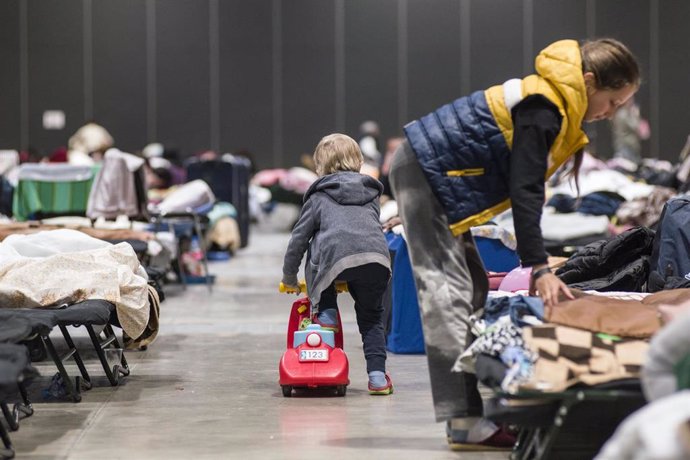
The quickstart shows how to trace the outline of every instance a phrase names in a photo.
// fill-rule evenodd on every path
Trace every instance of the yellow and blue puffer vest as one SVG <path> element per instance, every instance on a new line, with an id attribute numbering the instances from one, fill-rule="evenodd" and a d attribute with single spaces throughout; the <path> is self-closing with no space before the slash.
<path id="1" fill-rule="evenodd" d="M 581 127 L 587 107 L 587 97 L 583 74 L 579 44 L 573 40 L 563 40 L 554 43 L 539 53 L 535 61 L 536 74 L 520 79 L 513 79 L 483 91 L 478 91 L 444 106 L 425 116 L 406 125 L 404 129 L 407 138 L 435 195 L 442 205 L 447 215 L 450 229 L 455 236 L 463 233 L 471 227 L 483 224 L 510 207 L 509 190 L 510 160 L 513 132 L 511 109 L 525 97 L 536 94 L 542 94 L 557 107 L 562 117 L 561 129 L 550 150 L 546 178 L 550 177 L 568 158 L 587 144 L 588 140 Z"/>

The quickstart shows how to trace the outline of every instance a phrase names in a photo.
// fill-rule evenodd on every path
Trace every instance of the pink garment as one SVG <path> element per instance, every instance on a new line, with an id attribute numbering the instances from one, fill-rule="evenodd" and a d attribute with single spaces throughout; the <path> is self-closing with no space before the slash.
<path id="1" fill-rule="evenodd" d="M 288 170 L 286 175 L 281 178 L 279 182 L 280 186 L 284 189 L 290 191 L 300 194 L 306 193 L 309 188 L 318 178 L 317 174 L 305 168 L 299 167 L 293 167 Z"/>
<path id="2" fill-rule="evenodd" d="M 287 175 L 287 170 L 280 168 L 273 169 L 267 169 L 259 171 L 253 176 L 252 181 L 253 184 L 263 187 L 268 187 L 274 185 Z"/>

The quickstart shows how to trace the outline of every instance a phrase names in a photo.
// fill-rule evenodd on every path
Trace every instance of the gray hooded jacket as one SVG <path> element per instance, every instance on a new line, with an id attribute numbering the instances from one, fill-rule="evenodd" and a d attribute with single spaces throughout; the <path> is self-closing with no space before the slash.
<path id="1" fill-rule="evenodd" d="M 296 285 L 300 261 L 306 251 L 305 272 L 308 294 L 314 306 L 319 303 L 321 293 L 334 281 L 340 273 L 347 269 L 371 263 L 378 263 L 390 269 L 390 257 L 387 244 L 379 220 L 380 208 L 378 199 L 382 192 L 382 185 L 374 178 L 354 172 L 339 172 L 318 178 L 305 194 L 303 207 L 298 221 L 293 230 L 284 259 L 283 272 L 283 283 Z"/>

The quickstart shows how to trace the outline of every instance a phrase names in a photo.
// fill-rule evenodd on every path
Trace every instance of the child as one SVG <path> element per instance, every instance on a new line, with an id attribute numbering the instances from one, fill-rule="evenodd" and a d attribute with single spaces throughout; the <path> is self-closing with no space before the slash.
<path id="1" fill-rule="evenodd" d="M 471 226 L 481 225 L 512 205 L 519 255 L 523 266 L 532 267 L 530 292 L 536 292 L 549 307 L 557 303 L 559 294 L 572 298 L 571 291 L 549 270 L 540 227 L 541 212 L 544 201 L 544 181 L 561 165 L 574 156 L 575 178 L 582 150 L 588 141 L 581 123 L 610 118 L 639 88 L 640 78 L 637 60 L 624 45 L 613 39 L 601 39 L 581 44 L 573 40 L 556 41 L 540 53 L 535 60 L 536 73 L 521 79 L 514 79 L 459 99 L 405 126 L 407 140 L 395 154 L 391 168 L 390 180 L 405 230 L 420 306 L 436 420 L 446 422 L 447 437 L 452 449 L 489 450 L 493 447 L 509 447 L 515 440 L 481 417 L 482 403 L 474 375 L 451 371 L 455 361 L 470 341 L 468 322 L 470 315 L 484 304 L 488 289 L 488 279 L 470 231 Z"/>
<path id="2" fill-rule="evenodd" d="M 305 273 L 308 293 L 312 304 L 318 307 L 317 323 L 323 327 L 333 329 L 337 327 L 337 305 L 334 280 L 346 281 L 354 301 L 358 326 L 362 338 L 369 379 L 368 387 L 370 394 L 389 394 L 393 392 L 392 382 L 385 370 L 386 352 L 382 316 L 382 299 L 390 277 L 390 257 L 386 241 L 379 220 L 379 198 L 383 187 L 377 180 L 358 172 L 363 164 L 363 156 L 356 142 L 348 136 L 336 133 L 323 137 L 315 149 L 314 160 L 319 179 L 311 185 L 304 197 L 304 204 L 298 221 L 293 229 L 284 260 L 282 283 L 298 291 L 297 274 L 301 260 L 306 250 Z"/>

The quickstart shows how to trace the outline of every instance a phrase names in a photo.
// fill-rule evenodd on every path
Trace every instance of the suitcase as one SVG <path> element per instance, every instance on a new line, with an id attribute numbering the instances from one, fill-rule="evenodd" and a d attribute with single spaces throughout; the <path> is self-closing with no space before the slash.
<path id="1" fill-rule="evenodd" d="M 250 226 L 249 199 L 249 183 L 251 172 L 251 164 L 248 159 L 234 156 L 227 161 L 216 160 L 210 161 L 202 161 L 191 163 L 187 166 L 187 181 L 202 179 L 207 183 L 218 200 L 230 203 L 234 206 L 237 212 L 237 220 L 240 232 L 240 247 L 248 246 Z"/>

